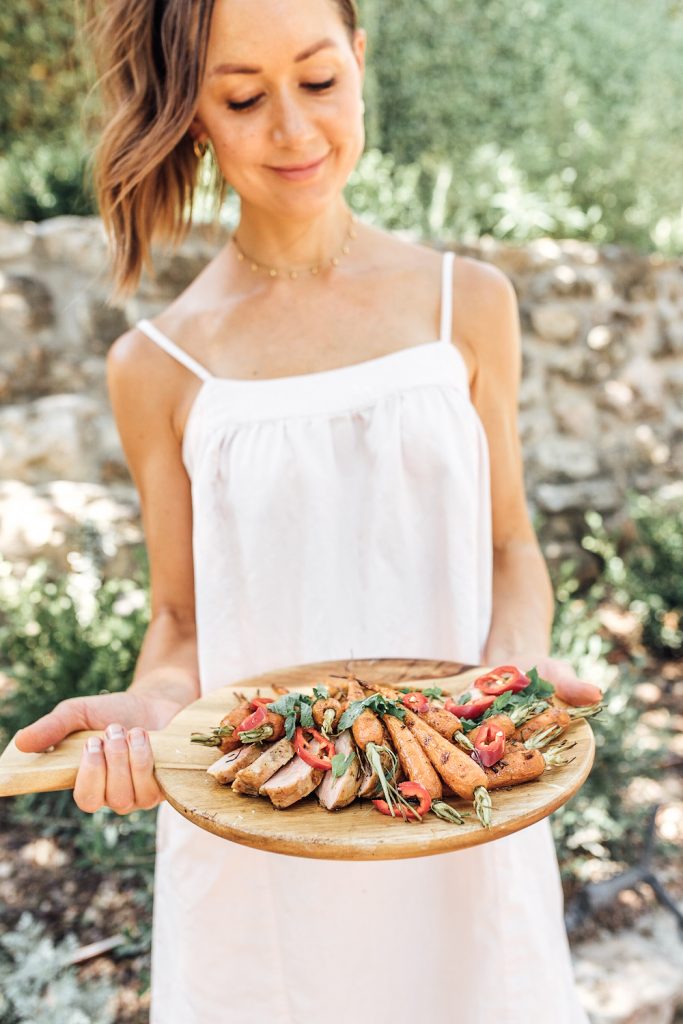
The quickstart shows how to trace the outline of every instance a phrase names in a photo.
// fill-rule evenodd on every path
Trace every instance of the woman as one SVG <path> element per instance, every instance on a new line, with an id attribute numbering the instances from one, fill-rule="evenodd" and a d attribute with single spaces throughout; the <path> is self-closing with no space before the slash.
<path id="1" fill-rule="evenodd" d="M 364 147 L 362 89 L 366 43 L 352 0 L 227 0 L 157 5 L 120 0 L 101 29 L 112 115 L 99 151 L 98 188 L 103 217 L 114 240 L 114 269 L 120 294 L 135 288 L 153 231 L 179 234 L 204 148 L 210 144 L 222 178 L 239 194 L 242 216 L 232 239 L 167 310 L 116 340 L 108 359 L 109 388 L 121 439 L 140 496 L 151 568 L 152 619 L 129 691 L 66 701 L 21 733 L 22 750 L 41 750 L 74 730 L 107 728 L 106 740 L 85 749 L 73 796 L 84 812 L 106 805 L 123 814 L 160 803 L 146 730 L 160 728 L 199 694 L 272 668 L 324 660 L 402 655 L 474 663 L 536 665 L 561 689 L 579 685 L 570 667 L 547 656 L 553 592 L 527 512 L 516 423 L 520 346 L 515 290 L 500 271 L 475 260 L 442 255 L 352 220 L 342 190 Z M 558 1024 L 585 1024 L 571 972 L 555 853 L 547 820 L 503 840 L 458 853 L 405 861 L 344 864 L 276 856 L 230 844 L 195 827 L 161 803 L 153 919 L 152 1024 L 287 1024 L 410 1021 L 517 1024 L 535 1014 Z"/>

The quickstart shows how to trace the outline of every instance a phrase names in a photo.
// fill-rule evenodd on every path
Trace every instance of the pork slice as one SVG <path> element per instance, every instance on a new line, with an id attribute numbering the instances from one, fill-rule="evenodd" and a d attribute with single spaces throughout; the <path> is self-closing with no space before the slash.
<path id="1" fill-rule="evenodd" d="M 297 755 L 260 787 L 259 793 L 270 798 L 275 807 L 282 808 L 288 807 L 312 793 L 321 781 L 325 771 L 321 769 L 315 769 Z"/>
<path id="2" fill-rule="evenodd" d="M 346 770 L 340 777 L 334 777 L 332 770 L 327 771 L 317 790 L 318 799 L 321 805 L 330 811 L 348 806 L 358 795 L 363 779 L 360 761 L 353 742 L 351 730 L 344 730 L 335 740 L 335 754 L 343 754 L 345 758 L 352 752 L 354 756 Z"/>
<path id="3" fill-rule="evenodd" d="M 376 772 L 372 769 L 368 768 L 367 772 L 362 772 L 358 792 L 359 797 L 375 797 L 377 787 L 379 782 L 379 778 Z"/>
<path id="4" fill-rule="evenodd" d="M 239 746 L 239 748 L 224 755 L 212 764 L 207 771 L 217 782 L 224 785 L 232 782 L 235 778 L 237 773 L 251 764 L 263 754 L 263 748 L 256 745 Z"/>
<path id="5" fill-rule="evenodd" d="M 294 746 L 288 739 L 283 738 L 266 749 L 257 760 L 237 773 L 233 782 L 232 787 L 235 792 L 245 795 L 258 795 L 260 787 L 281 769 L 295 754 Z"/>

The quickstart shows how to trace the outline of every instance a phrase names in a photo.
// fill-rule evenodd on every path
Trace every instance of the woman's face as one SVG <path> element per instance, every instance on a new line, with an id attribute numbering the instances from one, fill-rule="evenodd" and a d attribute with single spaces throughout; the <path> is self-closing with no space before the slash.
<path id="1" fill-rule="evenodd" d="M 334 0 L 216 0 L 210 31 L 206 67 L 193 128 L 195 137 L 210 138 L 223 176 L 246 203 L 275 214 L 308 217 L 340 194 L 365 145 L 360 94 L 364 70 L 365 32 L 358 30 L 352 42 Z M 312 169 L 296 170 L 319 161 Z"/>

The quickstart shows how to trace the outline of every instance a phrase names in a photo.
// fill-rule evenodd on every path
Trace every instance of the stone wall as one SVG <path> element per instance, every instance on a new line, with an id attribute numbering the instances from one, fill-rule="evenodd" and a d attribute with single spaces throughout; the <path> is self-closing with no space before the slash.
<path id="1" fill-rule="evenodd" d="M 517 288 L 523 337 L 524 366 L 520 402 L 520 425 L 529 502 L 539 525 L 546 554 L 551 561 L 575 552 L 586 509 L 598 509 L 608 518 L 621 516 L 628 491 L 652 493 L 683 477 L 683 261 L 669 261 L 616 247 L 544 239 L 519 248 L 484 239 L 477 247 L 451 246 L 458 252 L 497 264 L 509 275 Z M 119 308 L 106 307 L 106 243 L 98 218 L 61 217 L 38 224 L 0 223 L 0 552 L 19 563 L 42 552 L 65 564 L 85 522 L 99 545 L 109 573 L 127 570 L 127 551 L 141 539 L 136 496 L 122 456 L 106 393 L 105 358 L 109 344 L 141 316 L 154 316 L 191 280 L 225 239 L 210 229 L 197 227 L 176 254 L 156 253 L 157 279 L 144 278 L 136 295 Z"/>

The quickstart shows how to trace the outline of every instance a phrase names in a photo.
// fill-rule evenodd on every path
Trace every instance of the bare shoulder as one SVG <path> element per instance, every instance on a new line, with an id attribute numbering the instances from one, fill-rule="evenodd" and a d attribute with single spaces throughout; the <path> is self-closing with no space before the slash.
<path id="1" fill-rule="evenodd" d="M 514 286 L 507 274 L 495 265 L 467 256 L 460 256 L 455 263 L 453 286 L 453 325 L 454 335 L 463 350 L 470 374 L 471 385 L 483 372 L 508 374 L 514 371 L 519 358 L 520 343 L 517 298 Z"/>
<path id="2" fill-rule="evenodd" d="M 124 455 L 133 481 L 139 494 L 149 560 L 153 615 L 164 609 L 171 610 L 178 621 L 192 623 L 194 618 L 191 485 L 182 457 L 182 447 L 173 418 L 173 405 L 178 388 L 173 361 L 139 330 L 134 328 L 121 335 L 111 346 L 107 358 L 107 382 L 110 400 Z"/>
<path id="3" fill-rule="evenodd" d="M 179 443 L 182 437 L 175 420 L 179 402 L 187 390 L 187 371 L 137 327 L 132 327 L 112 344 L 107 355 L 107 381 L 110 398 L 117 418 L 136 417 L 141 423 L 148 415 L 156 422 L 172 429 Z"/>

